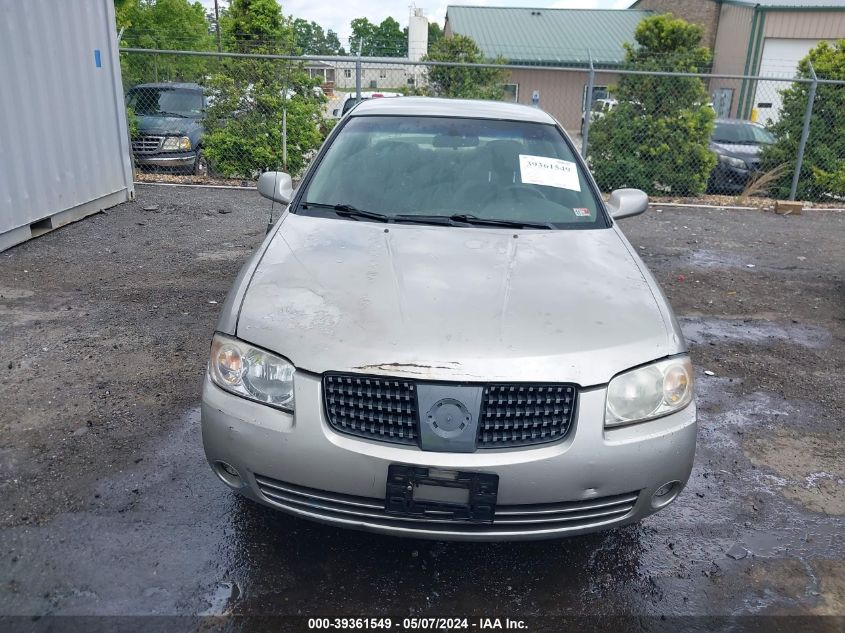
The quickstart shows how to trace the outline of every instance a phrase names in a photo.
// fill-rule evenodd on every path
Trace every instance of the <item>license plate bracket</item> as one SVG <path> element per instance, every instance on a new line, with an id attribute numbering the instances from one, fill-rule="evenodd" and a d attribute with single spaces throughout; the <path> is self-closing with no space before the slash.
<path id="1" fill-rule="evenodd" d="M 444 471 L 437 469 L 393 464 L 389 466 L 387 480 L 385 509 L 387 513 L 396 516 L 474 523 L 493 523 L 499 479 L 497 474 L 454 471 Z M 453 489 L 440 495 L 432 494 L 432 490 L 440 487 Z M 466 497 L 466 502 L 453 500 Z M 440 499 L 424 498 L 426 495 Z"/>

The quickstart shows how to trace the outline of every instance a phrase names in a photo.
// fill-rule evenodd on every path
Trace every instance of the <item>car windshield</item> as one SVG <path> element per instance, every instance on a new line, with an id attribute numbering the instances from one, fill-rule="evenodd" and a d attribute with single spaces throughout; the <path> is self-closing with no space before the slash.
<path id="1" fill-rule="evenodd" d="M 740 144 L 773 144 L 776 140 L 774 136 L 762 127 L 751 123 L 718 123 L 717 121 L 713 135 L 714 142 Z"/>
<path id="2" fill-rule="evenodd" d="M 587 177 L 578 164 L 559 130 L 551 124 L 500 120 L 399 116 L 361 116 L 350 119 L 337 135 L 317 168 L 300 201 L 299 209 L 308 213 L 330 215 L 334 206 L 381 215 L 393 220 L 398 216 L 428 216 L 435 220 L 456 215 L 471 216 L 473 220 L 535 224 L 550 228 L 591 228 L 607 225 Z"/>
<path id="3" fill-rule="evenodd" d="M 136 114 L 148 116 L 163 116 L 172 115 L 184 117 L 201 117 L 203 106 L 203 93 L 198 90 L 157 87 L 132 88 L 127 97 L 127 105 L 133 108 Z"/>

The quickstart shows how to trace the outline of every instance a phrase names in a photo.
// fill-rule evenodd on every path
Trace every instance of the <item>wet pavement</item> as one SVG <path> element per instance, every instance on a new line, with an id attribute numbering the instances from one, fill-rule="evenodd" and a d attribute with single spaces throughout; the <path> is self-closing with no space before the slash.
<path id="1" fill-rule="evenodd" d="M 748 211 L 653 208 L 644 216 L 624 221 L 624 230 L 663 286 L 687 335 L 697 369 L 700 430 L 695 466 L 688 487 L 671 506 L 641 523 L 592 535 L 548 542 L 480 544 L 404 540 L 332 528 L 296 519 L 238 498 L 217 482 L 204 460 L 199 433 L 198 399 L 208 342 L 218 307 L 238 268 L 262 237 L 269 206 L 252 192 L 138 186 L 138 200 L 0 254 L 0 332 L 6 388 L 0 392 L 0 615 L 262 614 L 319 615 L 489 615 L 491 610 L 512 615 L 671 615 L 792 614 L 845 615 L 845 437 L 843 430 L 845 355 L 845 213 L 815 211 L 788 218 Z"/>

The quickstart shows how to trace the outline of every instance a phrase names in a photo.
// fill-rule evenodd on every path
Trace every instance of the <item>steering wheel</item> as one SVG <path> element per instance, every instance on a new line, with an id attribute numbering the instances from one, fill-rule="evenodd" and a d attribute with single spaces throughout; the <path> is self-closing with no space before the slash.
<path id="1" fill-rule="evenodd" d="M 541 190 L 524 185 L 518 184 L 514 184 L 499 190 L 495 190 L 489 193 L 485 198 L 484 203 L 488 202 L 492 198 L 502 196 L 509 193 L 513 194 L 520 193 L 526 193 L 534 197 L 539 197 L 540 199 L 548 201 L 547 197 Z"/>

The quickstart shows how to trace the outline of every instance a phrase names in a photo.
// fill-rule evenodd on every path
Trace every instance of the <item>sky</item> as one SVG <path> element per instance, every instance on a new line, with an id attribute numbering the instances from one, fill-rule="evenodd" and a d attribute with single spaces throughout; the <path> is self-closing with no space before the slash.
<path id="1" fill-rule="evenodd" d="M 365 17 L 374 23 L 379 23 L 389 16 L 394 17 L 402 27 L 407 26 L 412 0 L 281 0 L 284 14 L 315 21 L 326 29 L 331 29 L 338 33 L 343 45 L 347 47 L 351 20 L 358 17 Z M 631 5 L 634 0 L 510 0 L 506 1 L 494 0 L 455 0 L 450 4 L 490 6 L 513 6 L 550 8 L 624 9 Z M 416 0 L 416 8 L 421 8 L 430 21 L 436 21 L 442 27 L 445 19 L 446 9 L 449 3 L 443 0 Z M 201 0 L 202 4 L 212 8 L 215 0 Z M 225 0 L 219 0 L 222 7 L 229 3 Z"/>

